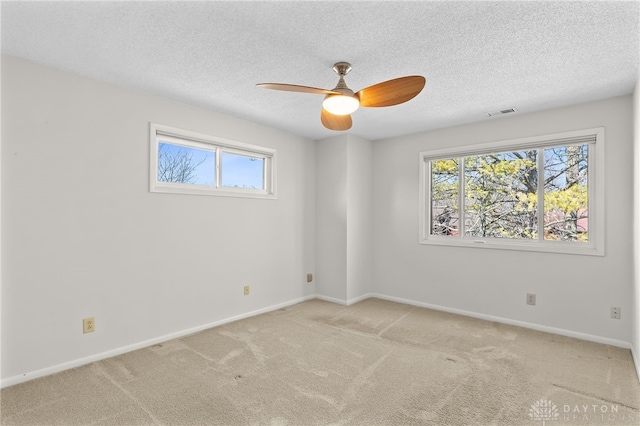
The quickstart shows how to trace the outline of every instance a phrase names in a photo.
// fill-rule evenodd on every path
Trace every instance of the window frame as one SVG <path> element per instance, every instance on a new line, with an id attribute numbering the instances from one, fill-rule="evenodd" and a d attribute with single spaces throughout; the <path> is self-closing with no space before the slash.
<path id="1" fill-rule="evenodd" d="M 604 162 L 604 127 L 594 128 L 530 137 L 449 148 L 424 151 L 419 152 L 419 244 L 430 245 L 515 250 L 584 255 L 605 256 L 604 237 L 605 223 Z M 589 210 L 589 242 L 551 241 L 541 238 L 533 240 L 470 237 L 461 232 L 459 236 L 431 235 L 431 171 L 430 162 L 436 160 L 458 158 L 510 151 L 521 151 L 529 149 L 543 149 L 547 147 L 588 144 L 588 188 Z M 538 193 L 539 211 L 545 208 L 542 204 L 543 194 Z M 543 173 L 542 158 L 538 158 L 538 173 Z M 464 221 L 464 209 L 460 209 L 460 220 Z"/>
<path id="2" fill-rule="evenodd" d="M 277 150 L 270 148 L 209 135 L 154 123 L 150 123 L 149 132 L 150 153 L 149 192 L 235 197 L 248 198 L 277 199 L 276 190 L 276 164 Z M 215 185 L 202 185 L 157 181 L 159 144 L 162 140 L 171 144 L 215 152 Z M 264 188 L 258 189 L 222 186 L 222 176 L 221 157 L 224 152 L 232 154 L 259 158 L 264 160 L 263 175 Z"/>

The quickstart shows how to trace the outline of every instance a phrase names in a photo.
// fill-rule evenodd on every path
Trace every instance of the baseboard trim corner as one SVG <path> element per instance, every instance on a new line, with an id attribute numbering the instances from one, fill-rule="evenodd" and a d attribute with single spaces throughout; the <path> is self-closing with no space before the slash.
<path id="1" fill-rule="evenodd" d="M 362 295 L 355 298 L 349 299 L 347 302 L 347 306 L 349 306 L 362 301 L 370 298 L 374 296 L 372 293 L 367 293 L 369 294 Z"/>
<path id="2" fill-rule="evenodd" d="M 315 298 L 325 301 L 345 306 L 349 306 L 375 296 L 373 295 L 375 294 L 369 293 L 364 295 L 363 295 L 347 300 L 339 299 L 319 294 L 315 295 Z"/>
<path id="3" fill-rule="evenodd" d="M 315 297 L 316 298 L 324 301 L 333 303 L 345 306 L 348 306 L 348 301 L 327 296 L 318 294 L 316 294 Z"/>
<path id="4" fill-rule="evenodd" d="M 112 357 L 192 334 L 228 323 L 251 317 L 283 308 L 316 298 L 316 294 L 312 294 L 263 308 L 216 321 L 210 323 L 165 335 L 110 350 L 78 359 L 7 378 L 0 381 L 0 388 L 5 388 L 35 379 L 53 374 Z"/>

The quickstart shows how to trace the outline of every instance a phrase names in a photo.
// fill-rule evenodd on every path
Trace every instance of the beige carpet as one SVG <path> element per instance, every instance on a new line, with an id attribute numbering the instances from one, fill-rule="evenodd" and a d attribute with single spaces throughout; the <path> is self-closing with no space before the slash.
<path id="1" fill-rule="evenodd" d="M 589 424 L 640 425 L 640 386 L 628 350 L 370 298 L 350 307 L 314 300 L 230 324 L 5 389 L 1 393 L 2 425 L 85 425 L 440 425 L 580 425 Z"/>

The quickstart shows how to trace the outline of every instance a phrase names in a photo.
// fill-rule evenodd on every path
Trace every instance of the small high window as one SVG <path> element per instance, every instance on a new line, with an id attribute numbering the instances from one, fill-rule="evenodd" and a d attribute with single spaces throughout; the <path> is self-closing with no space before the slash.
<path id="1" fill-rule="evenodd" d="M 276 198 L 275 189 L 275 169 L 276 151 L 269 148 L 233 141 L 151 123 L 150 128 L 150 192 L 157 192 L 228 196 L 259 198 Z"/>

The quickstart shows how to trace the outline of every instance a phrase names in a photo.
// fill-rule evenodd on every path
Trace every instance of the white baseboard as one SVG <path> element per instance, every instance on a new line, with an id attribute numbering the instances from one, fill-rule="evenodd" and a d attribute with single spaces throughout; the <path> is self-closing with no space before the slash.
<path id="1" fill-rule="evenodd" d="M 314 296 L 318 299 L 333 303 L 339 304 L 345 306 L 349 306 L 372 297 L 375 296 L 371 293 L 366 294 L 348 300 L 344 300 L 331 297 L 323 295 L 318 295 Z"/>
<path id="2" fill-rule="evenodd" d="M 347 304 L 349 303 L 345 300 L 335 298 L 323 295 L 318 295 L 318 294 L 314 297 L 316 298 L 325 301 L 345 306 L 349 305 Z"/>
<path id="3" fill-rule="evenodd" d="M 632 345 L 628 342 L 614 339 L 562 329 L 521 321 L 468 311 L 457 309 L 449 308 L 437 305 L 409 300 L 381 294 L 372 294 L 371 296 L 376 298 L 421 307 L 471 317 L 484 320 L 497 322 L 550 333 L 579 339 L 628 349 L 632 349 Z"/>
<path id="4" fill-rule="evenodd" d="M 370 298 L 374 296 L 374 294 L 370 293 L 351 299 L 350 298 L 347 302 L 347 306 L 349 306 L 351 305 Z"/>
<path id="5" fill-rule="evenodd" d="M 218 326 L 246 318 L 269 312 L 316 298 L 316 295 L 309 295 L 253 311 L 195 327 L 161 336 L 115 349 L 45 368 L 4 379 L 0 382 L 0 388 L 4 388 L 45 376 L 91 363 L 132 351 L 150 346 L 195 333 Z"/>
<path id="6" fill-rule="evenodd" d="M 636 353 L 635 347 L 632 343 L 631 348 L 632 357 L 634 364 L 639 381 L 640 383 L 640 357 L 639 359 L 640 354 Z"/>

